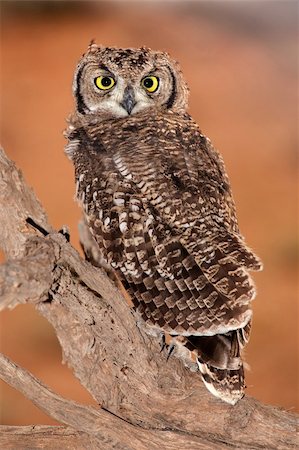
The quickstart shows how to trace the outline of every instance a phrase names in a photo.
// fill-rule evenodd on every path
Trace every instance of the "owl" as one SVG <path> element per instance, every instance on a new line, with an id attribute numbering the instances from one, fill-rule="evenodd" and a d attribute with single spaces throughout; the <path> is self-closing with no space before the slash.
<path id="1" fill-rule="evenodd" d="M 255 295 L 255 288 L 248 272 L 263 268 L 259 258 L 247 247 L 239 230 L 230 186 L 222 158 L 187 112 L 189 91 L 178 64 L 166 53 L 145 48 L 128 49 L 101 47 L 92 42 L 78 63 L 73 82 L 75 110 L 68 120 L 66 153 L 75 166 L 76 196 L 83 209 L 88 226 L 98 246 L 103 259 L 118 275 L 132 299 L 135 310 L 150 333 L 171 337 L 171 346 L 187 365 L 193 360 L 209 392 L 233 405 L 244 395 L 244 372 L 241 352 L 249 338 L 252 313 L 250 305 Z"/>

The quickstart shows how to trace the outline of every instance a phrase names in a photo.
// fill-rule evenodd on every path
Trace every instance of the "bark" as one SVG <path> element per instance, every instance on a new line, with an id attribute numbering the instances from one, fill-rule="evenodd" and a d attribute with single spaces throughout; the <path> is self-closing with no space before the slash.
<path id="1" fill-rule="evenodd" d="M 88 407 L 60 397 L 27 372 L 4 356 L 0 357 L 0 377 L 21 392 L 44 411 L 65 426 L 58 427 L 34 426 L 26 427 L 0 427 L 0 448 L 57 448 L 57 442 L 60 448 L 143 449 L 261 449 L 297 449 L 296 416 L 280 409 L 263 405 L 254 399 L 246 397 L 235 406 L 228 405 L 210 395 L 203 385 L 198 374 L 190 372 L 175 358 L 166 359 L 165 351 L 161 352 L 158 340 L 149 336 L 137 325 L 138 318 L 129 306 L 121 289 L 103 270 L 82 259 L 63 234 L 55 231 L 48 223 L 45 212 L 13 163 L 0 151 L 0 244 L 7 257 L 6 263 L 0 267 L 0 309 L 14 307 L 20 303 L 33 303 L 54 327 L 63 351 L 63 357 L 81 383 L 99 404 L 99 408 Z M 98 260 L 97 249 L 84 223 L 81 223 L 81 238 L 86 254 L 94 261 Z"/>

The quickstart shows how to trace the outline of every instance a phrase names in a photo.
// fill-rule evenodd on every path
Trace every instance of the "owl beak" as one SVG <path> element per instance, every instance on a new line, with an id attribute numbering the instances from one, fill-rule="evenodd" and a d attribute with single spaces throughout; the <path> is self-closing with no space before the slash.
<path id="1" fill-rule="evenodd" d="M 126 86 L 123 99 L 121 103 L 121 105 L 128 113 L 130 115 L 133 109 L 136 104 L 135 98 L 134 91 L 132 86 Z"/>

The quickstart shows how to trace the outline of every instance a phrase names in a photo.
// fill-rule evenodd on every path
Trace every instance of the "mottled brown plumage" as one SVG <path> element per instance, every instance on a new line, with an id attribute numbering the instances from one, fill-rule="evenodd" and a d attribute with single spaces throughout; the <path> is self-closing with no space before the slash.
<path id="1" fill-rule="evenodd" d="M 222 159 L 186 111 L 188 90 L 177 64 L 165 54 L 147 49 L 121 49 L 99 48 L 93 43 L 86 55 L 81 59 L 75 76 L 74 89 L 77 107 L 69 122 L 67 154 L 74 161 L 78 200 L 84 209 L 87 221 L 104 258 L 118 273 L 131 296 L 136 309 L 146 324 L 154 330 L 166 332 L 172 335 L 185 360 L 190 350 L 196 352 L 199 369 L 209 390 L 224 400 L 234 404 L 243 394 L 244 386 L 243 366 L 240 352 L 249 337 L 251 314 L 250 303 L 256 292 L 247 270 L 261 270 L 261 262 L 245 244 L 239 232 L 233 199 Z M 95 81 L 100 77 L 113 78 L 114 86 L 99 93 Z M 155 76 L 158 80 L 158 89 L 152 93 L 146 90 L 143 79 Z"/>

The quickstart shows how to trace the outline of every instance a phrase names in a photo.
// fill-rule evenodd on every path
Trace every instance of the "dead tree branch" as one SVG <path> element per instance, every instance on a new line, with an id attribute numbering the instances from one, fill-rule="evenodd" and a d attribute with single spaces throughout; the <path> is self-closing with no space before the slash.
<path id="1" fill-rule="evenodd" d="M 239 449 L 297 449 L 296 430 L 296 416 L 279 409 L 263 405 L 253 399 L 246 397 L 235 406 L 225 404 L 210 395 L 203 386 L 199 376 L 190 372 L 174 357 L 167 362 L 165 354 L 161 353 L 157 342 L 143 333 L 136 325 L 136 317 L 119 290 L 102 269 L 98 268 L 83 260 L 62 234 L 54 231 L 47 221 L 44 210 L 24 181 L 21 174 L 1 150 L 0 155 L 0 244 L 7 256 L 7 261 L 0 269 L 0 308 L 14 307 L 19 303 L 33 303 L 54 327 L 62 348 L 64 358 L 84 387 L 90 392 L 101 408 L 86 407 L 58 396 L 27 372 L 4 357 L 0 357 L 0 377 L 20 391 L 48 414 L 66 426 L 60 427 L 0 427 L 0 448 L 17 448 L 19 442 L 23 448 L 31 448 L 37 440 L 40 448 L 54 448 L 58 439 L 65 443 L 64 448 L 175 449 L 225 449 L 233 447 Z M 89 254 L 97 255 L 83 223 L 81 238 Z M 42 228 L 38 229 L 27 222 L 29 218 Z"/>

